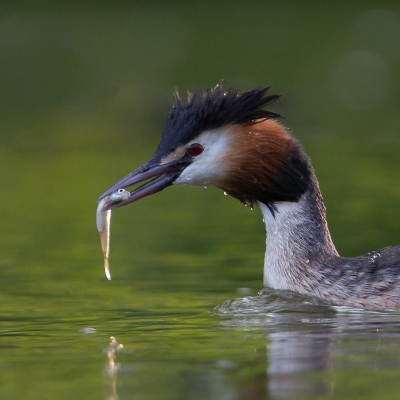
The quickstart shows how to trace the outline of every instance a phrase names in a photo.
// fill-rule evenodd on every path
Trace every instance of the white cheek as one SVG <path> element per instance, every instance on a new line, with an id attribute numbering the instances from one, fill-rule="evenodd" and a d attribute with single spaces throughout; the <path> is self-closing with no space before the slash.
<path id="1" fill-rule="evenodd" d="M 229 139 L 226 133 L 218 131 L 212 131 L 210 132 L 206 132 L 199 136 L 194 142 L 202 144 L 204 150 L 202 154 L 196 157 L 192 163 L 184 170 L 174 183 L 180 185 L 185 184 L 193 186 L 215 186 L 224 177 L 226 169 L 224 158 L 229 148 Z"/>

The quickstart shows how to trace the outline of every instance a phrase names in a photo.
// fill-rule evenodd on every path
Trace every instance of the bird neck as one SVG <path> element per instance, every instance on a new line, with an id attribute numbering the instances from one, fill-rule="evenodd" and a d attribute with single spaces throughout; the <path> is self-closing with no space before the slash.
<path id="1" fill-rule="evenodd" d="M 319 266 L 329 264 L 329 260 L 339 256 L 332 241 L 327 224 L 325 209 L 317 180 L 312 170 L 311 183 L 308 190 L 302 195 L 298 201 L 289 202 L 285 201 L 273 203 L 275 212 L 271 212 L 271 207 L 259 202 L 267 230 L 266 251 L 264 269 L 264 285 L 278 289 L 293 290 L 307 294 L 311 294 L 314 287 L 318 284 Z"/>

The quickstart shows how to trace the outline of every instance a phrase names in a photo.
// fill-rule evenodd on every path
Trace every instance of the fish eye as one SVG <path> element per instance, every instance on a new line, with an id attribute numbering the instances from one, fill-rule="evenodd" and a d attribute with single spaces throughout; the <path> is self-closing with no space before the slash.
<path id="1" fill-rule="evenodd" d="M 191 143 L 187 148 L 187 153 L 191 156 L 195 157 L 199 155 L 203 152 L 204 148 L 203 147 L 200 143 Z"/>

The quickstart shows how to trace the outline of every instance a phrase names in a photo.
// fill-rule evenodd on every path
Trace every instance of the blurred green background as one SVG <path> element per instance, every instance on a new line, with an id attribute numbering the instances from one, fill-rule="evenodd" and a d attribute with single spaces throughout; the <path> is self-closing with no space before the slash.
<path id="1" fill-rule="evenodd" d="M 327 204 L 330 224 L 337 246 L 349 255 L 378 246 L 397 243 L 389 238 L 398 230 L 393 217 L 400 195 L 396 178 L 400 120 L 399 115 L 400 9 L 391 2 L 350 1 L 333 3 L 284 1 L 224 2 L 53 2 L 15 2 L 0 5 L 0 92 L 3 201 L 2 208 L 6 211 L 1 228 L 8 241 L 11 233 L 38 237 L 52 229 L 62 245 L 66 235 L 72 235 L 81 251 L 86 254 L 85 238 L 79 236 L 83 226 L 93 217 L 94 201 L 103 190 L 146 160 L 152 153 L 159 139 L 165 117 L 173 102 L 172 92 L 176 86 L 182 92 L 199 90 L 215 85 L 222 77 L 228 87 L 233 86 L 242 90 L 271 85 L 273 92 L 283 94 L 280 102 L 272 106 L 288 118 L 284 122 L 303 143 L 315 166 Z M 206 195 L 186 188 L 176 188 L 146 201 L 151 207 L 141 203 L 119 212 L 126 219 L 145 210 L 163 207 L 168 216 L 174 210 L 166 206 L 167 199 L 179 203 L 187 218 L 198 213 L 207 221 L 200 198 L 206 196 L 206 208 L 218 201 L 215 193 Z M 382 219 L 389 220 L 384 230 L 390 234 L 381 240 Z M 180 230 L 174 217 L 168 224 L 170 231 Z M 223 202 L 233 213 L 239 207 L 232 201 Z M 248 215 L 241 209 L 234 218 L 248 219 Z M 359 239 L 367 229 L 368 235 Z"/>
<path id="2" fill-rule="evenodd" d="M 0 315 L 0 343 L 15 343 L 16 351 L 6 354 L 17 363 L 3 368 L 3 394 L 11 398 L 22 398 L 17 378 L 9 379 L 10 371 L 29 368 L 16 354 L 36 354 L 33 348 L 42 348 L 74 338 L 73 347 L 80 340 L 79 327 L 90 325 L 102 334 L 92 348 L 108 341 L 108 335 L 135 331 L 135 345 L 157 347 L 157 329 L 175 316 L 175 333 L 188 322 L 178 320 L 181 315 L 196 315 L 207 320 L 190 320 L 189 326 L 204 323 L 208 330 L 207 311 L 227 298 L 237 297 L 237 288 L 248 287 L 254 294 L 262 285 L 265 234 L 259 210 L 251 211 L 216 189 L 200 190 L 184 187 L 172 188 L 113 213 L 111 260 L 112 282 L 107 282 L 102 271 L 102 256 L 95 224 L 96 199 L 106 188 L 150 158 L 158 142 L 165 118 L 172 105 L 175 86 L 182 92 L 206 89 L 224 79 L 226 86 L 244 90 L 273 85 L 271 91 L 283 96 L 272 108 L 287 117 L 284 122 L 304 145 L 313 162 L 327 206 L 328 220 L 334 240 L 341 255 L 354 256 L 383 246 L 400 244 L 399 130 L 400 126 L 400 3 L 385 1 L 289 1 L 214 2 L 150 1 L 17 1 L 0 3 L 0 180 L 2 184 L 0 238 Z M 195 349 L 195 359 L 205 359 L 204 349 Z M 34 381 L 39 377 L 30 368 L 25 375 Z M 149 345 L 149 333 L 154 327 L 155 342 Z M 192 349 L 193 343 L 182 340 L 180 345 Z"/>

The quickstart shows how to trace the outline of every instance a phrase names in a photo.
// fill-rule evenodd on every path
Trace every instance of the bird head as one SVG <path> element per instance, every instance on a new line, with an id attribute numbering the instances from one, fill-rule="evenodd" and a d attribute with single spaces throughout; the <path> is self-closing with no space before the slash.
<path id="1" fill-rule="evenodd" d="M 158 147 L 149 161 L 113 185 L 100 196 L 99 200 L 116 191 L 147 180 L 143 185 L 131 191 L 129 199 L 106 206 L 105 210 L 119 207 L 156 193 L 173 184 L 185 184 L 193 186 L 215 186 L 250 206 L 259 201 L 267 205 L 273 214 L 274 201 L 297 201 L 307 188 L 309 177 L 309 161 L 298 143 L 276 119 L 281 116 L 277 113 L 263 109 L 281 96 L 267 93 L 270 88 L 258 89 L 240 93 L 235 89 L 224 90 L 222 83 L 200 94 L 189 93 L 185 105 L 181 100 L 178 91 L 175 91 L 175 103 L 168 115 Z"/>

